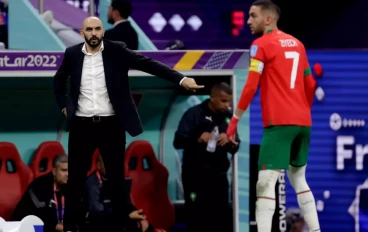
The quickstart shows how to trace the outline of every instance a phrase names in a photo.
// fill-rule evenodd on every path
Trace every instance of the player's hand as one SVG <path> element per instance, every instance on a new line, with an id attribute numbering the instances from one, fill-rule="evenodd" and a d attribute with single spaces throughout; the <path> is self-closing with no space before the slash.
<path id="1" fill-rule="evenodd" d="M 221 133 L 220 135 L 219 133 L 218 143 L 216 143 L 220 146 L 223 146 L 227 144 L 229 142 L 228 137 L 226 133 Z"/>
<path id="2" fill-rule="evenodd" d="M 207 143 L 210 139 L 214 139 L 213 138 L 212 134 L 208 132 L 206 132 L 202 133 L 202 135 L 198 138 L 198 142 L 201 143 Z"/>
<path id="3" fill-rule="evenodd" d="M 229 143 L 233 145 L 233 146 L 237 146 L 238 144 L 238 143 L 235 138 L 235 134 L 234 136 L 230 136 L 228 137 Z"/>
<path id="4" fill-rule="evenodd" d="M 199 89 L 204 88 L 204 85 L 197 85 L 197 84 L 193 78 L 189 78 L 187 77 L 182 81 L 181 86 L 187 90 L 195 92 L 195 91 Z"/>
<path id="5" fill-rule="evenodd" d="M 65 107 L 62 111 L 62 112 L 65 116 L 66 118 L 67 116 L 67 111 Z"/>
<path id="6" fill-rule="evenodd" d="M 232 143 L 234 145 L 238 145 L 238 142 L 236 142 L 235 137 L 237 129 L 237 124 L 238 126 L 239 119 L 238 119 L 234 117 L 232 117 L 228 126 L 226 133 L 228 137 L 230 143 Z"/>
<path id="7" fill-rule="evenodd" d="M 141 209 L 137 210 L 136 210 L 132 212 L 129 214 L 129 218 L 133 220 L 142 220 L 146 219 L 146 217 L 143 213 L 143 210 Z"/>
<path id="8" fill-rule="evenodd" d="M 55 230 L 59 232 L 63 232 L 63 230 L 64 228 L 62 223 L 58 223 L 60 224 L 57 224 Z"/>

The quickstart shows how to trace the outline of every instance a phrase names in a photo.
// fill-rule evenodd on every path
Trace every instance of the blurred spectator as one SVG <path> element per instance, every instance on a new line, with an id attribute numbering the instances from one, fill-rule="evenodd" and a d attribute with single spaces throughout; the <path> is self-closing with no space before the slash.
<path id="1" fill-rule="evenodd" d="M 229 226 L 231 226 L 231 221 L 229 215 L 229 186 L 227 174 L 230 164 L 228 153 L 235 154 L 240 146 L 233 146 L 229 143 L 228 138 L 225 133 L 228 126 L 228 121 L 231 117 L 230 105 L 232 101 L 232 88 L 226 83 L 222 82 L 214 85 L 211 90 L 210 98 L 202 103 L 187 110 L 180 121 L 178 128 L 175 134 L 174 145 L 175 149 L 183 149 L 182 178 L 187 219 L 187 224 L 188 232 L 219 231 L 229 231 Z M 240 142 L 237 135 L 236 140 Z"/>
<path id="2" fill-rule="evenodd" d="M 132 11 L 132 6 L 129 0 L 113 0 L 109 8 L 108 13 L 108 23 L 113 24 L 113 28 L 105 31 L 104 38 L 105 39 L 116 41 L 120 41 L 126 43 L 127 47 L 132 50 L 138 50 L 138 37 L 137 33 L 130 23 L 127 19 L 131 15 Z"/>
<path id="3" fill-rule="evenodd" d="M 64 195 L 66 184 L 68 180 L 68 155 L 62 154 L 55 157 L 53 161 L 53 170 L 47 174 L 41 176 L 37 178 L 31 183 L 26 192 L 17 206 L 13 214 L 12 221 L 19 221 L 29 215 L 34 215 L 40 218 L 44 223 L 44 232 L 63 232 L 64 199 Z"/>
<path id="4" fill-rule="evenodd" d="M 41 16 L 59 38 L 64 44 L 64 45 L 68 47 L 71 46 L 84 42 L 84 40 L 82 36 L 71 28 L 54 19 L 52 11 L 47 10 L 49 11 L 44 12 Z"/>
<path id="5" fill-rule="evenodd" d="M 309 232 L 309 230 L 304 220 L 303 214 L 299 208 L 289 208 L 286 212 L 286 218 L 288 227 L 287 231 L 290 232 Z"/>
<path id="6" fill-rule="evenodd" d="M 0 43 L 3 43 L 5 46 L 5 48 L 8 48 L 8 30 L 7 23 L 8 5 L 8 0 L 0 0 Z"/>
<path id="7" fill-rule="evenodd" d="M 84 9 L 84 7 L 86 4 L 87 1 L 88 7 L 90 2 L 89 0 L 76 0 L 79 1 L 79 7 L 80 9 Z M 94 10 L 95 8 L 94 13 L 97 17 L 98 15 L 98 10 L 99 4 L 99 0 L 94 0 Z M 89 7 L 88 10 L 89 12 Z"/>
<path id="8" fill-rule="evenodd" d="M 185 50 L 187 49 L 182 41 L 178 40 L 173 40 L 171 41 L 166 45 L 165 50 Z"/>
<path id="9" fill-rule="evenodd" d="M 105 187 L 109 184 L 106 178 L 104 164 L 100 155 L 97 161 L 97 170 L 88 177 L 86 184 L 86 192 L 85 203 L 88 211 L 88 215 L 87 219 L 88 223 L 88 231 L 95 231 L 97 232 L 102 231 L 107 228 L 105 226 L 112 222 L 108 219 L 111 217 L 111 207 L 110 203 L 111 199 L 111 195 L 108 191 L 109 188 Z M 154 231 L 147 221 L 143 212 L 142 209 L 136 209 L 129 201 L 129 208 L 127 211 L 129 214 L 130 221 L 126 222 L 125 224 L 127 231 L 137 232 L 139 231 L 148 232 L 152 232 Z M 128 190 L 125 194 L 129 194 Z M 128 196 L 127 199 L 131 199 Z"/>

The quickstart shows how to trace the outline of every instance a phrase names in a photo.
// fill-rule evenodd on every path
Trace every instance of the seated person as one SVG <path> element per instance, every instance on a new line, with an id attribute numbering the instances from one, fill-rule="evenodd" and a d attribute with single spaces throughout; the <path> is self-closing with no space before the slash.
<path id="1" fill-rule="evenodd" d="M 309 231 L 308 227 L 305 222 L 302 211 L 298 208 L 290 208 L 286 210 L 286 212 L 287 232 L 307 232 Z"/>
<path id="2" fill-rule="evenodd" d="M 107 186 L 108 181 L 105 176 L 105 170 L 103 162 L 101 156 L 99 156 L 97 162 L 97 170 L 88 177 L 86 184 L 86 192 L 85 203 L 88 211 L 87 215 L 87 221 L 89 221 L 91 225 L 89 227 L 99 232 L 98 226 L 99 222 L 102 224 L 108 224 L 111 215 L 110 202 L 110 194 L 108 193 Z M 126 222 L 124 226 L 127 231 L 134 231 L 153 232 L 154 230 L 152 226 L 147 221 L 142 209 L 136 209 L 129 201 L 129 209 L 128 209 L 130 221 Z M 129 195 L 129 192 L 125 193 Z M 127 199 L 131 199 L 128 196 Z"/>
<path id="3" fill-rule="evenodd" d="M 47 10 L 49 11 L 44 12 L 41 16 L 44 20 L 50 27 L 58 37 L 64 44 L 64 45 L 68 47 L 71 46 L 84 42 L 84 39 L 79 35 L 81 34 L 77 32 L 73 29 L 54 19 L 54 16 L 52 12 L 52 11 Z"/>
<path id="4" fill-rule="evenodd" d="M 18 204 L 12 216 L 12 221 L 19 221 L 29 215 L 34 215 L 40 218 L 44 223 L 44 232 L 63 232 L 64 197 L 65 189 L 68 178 L 68 155 L 62 154 L 55 157 L 53 161 L 53 170 L 50 172 L 35 179 L 29 186 L 21 200 Z"/>

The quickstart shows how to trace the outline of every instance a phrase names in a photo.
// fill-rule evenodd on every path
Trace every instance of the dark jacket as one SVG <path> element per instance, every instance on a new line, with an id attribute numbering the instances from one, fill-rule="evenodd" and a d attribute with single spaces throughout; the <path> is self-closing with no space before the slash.
<path id="1" fill-rule="evenodd" d="M 185 112 L 181 119 L 177 130 L 175 134 L 174 143 L 174 147 L 177 149 L 184 149 L 183 154 L 183 170 L 211 170 L 217 172 L 225 172 L 228 170 L 230 163 L 227 155 L 228 153 L 235 154 L 240 146 L 233 146 L 229 144 L 222 147 L 218 145 L 214 154 L 206 151 L 207 144 L 202 144 L 198 143 L 198 138 L 205 132 L 211 132 L 215 126 L 219 126 L 219 133 L 226 133 L 228 123 L 231 118 L 232 114 L 230 111 L 222 113 L 215 113 L 208 107 L 209 99 L 200 104 L 192 107 Z M 236 135 L 236 140 L 240 142 L 238 135 Z"/>
<path id="2" fill-rule="evenodd" d="M 107 89 L 110 101 L 116 114 L 120 119 L 128 133 L 132 136 L 137 136 L 143 132 L 143 128 L 134 102 L 129 84 L 128 75 L 129 68 L 140 70 L 179 84 L 184 76 L 180 73 L 161 63 L 131 50 L 126 47 L 125 43 L 104 40 L 104 48 L 102 55 Z M 54 90 L 57 102 L 61 110 L 66 107 L 68 123 L 77 109 L 84 57 L 82 50 L 83 43 L 77 45 L 67 48 L 65 52 L 63 61 L 54 77 Z M 67 80 L 70 79 L 70 90 L 67 94 Z"/>
<path id="3" fill-rule="evenodd" d="M 130 50 L 138 50 L 138 44 L 139 44 L 138 40 L 138 36 L 135 30 L 131 25 L 130 21 L 125 21 L 118 24 L 114 27 L 105 31 L 104 38 L 108 40 L 124 42 Z"/>
<path id="4" fill-rule="evenodd" d="M 102 182 L 101 184 L 95 172 L 88 177 L 85 190 L 86 190 L 84 202 L 88 213 L 87 222 L 87 231 L 96 232 L 102 231 L 109 230 L 106 225 L 113 225 L 113 218 L 110 203 L 106 203 L 111 201 L 111 194 L 107 185 L 109 184 L 107 179 L 102 178 Z M 137 221 L 129 219 L 129 214 L 137 209 L 132 203 L 130 199 L 130 189 L 125 188 L 125 194 L 126 206 L 125 217 L 118 219 L 123 221 L 124 227 L 126 231 L 137 232 L 141 231 L 137 225 Z M 150 225 L 148 231 L 153 232 L 154 228 Z M 112 230 L 116 230 L 113 228 L 109 229 Z"/>
<path id="5" fill-rule="evenodd" d="M 111 201 L 111 195 L 108 191 L 106 184 L 107 180 L 103 179 L 101 184 L 95 172 L 87 178 L 85 192 L 85 202 L 89 216 L 89 218 L 94 218 L 107 216 L 105 215 L 110 213 L 107 211 L 111 210 L 105 208 L 104 201 Z M 129 215 L 132 211 L 136 210 L 130 199 L 130 193 L 126 192 L 125 196 L 127 203 L 127 208 L 126 213 Z"/>
<path id="6" fill-rule="evenodd" d="M 35 179 L 29 186 L 27 190 L 18 204 L 13 214 L 12 219 L 14 221 L 20 221 L 25 217 L 29 215 L 34 215 L 40 218 L 44 223 L 44 232 L 56 232 L 55 228 L 58 223 L 55 204 L 53 203 L 54 197 L 54 178 L 52 172 L 41 176 Z M 61 190 L 58 197 L 61 202 L 61 195 L 65 191 Z"/>

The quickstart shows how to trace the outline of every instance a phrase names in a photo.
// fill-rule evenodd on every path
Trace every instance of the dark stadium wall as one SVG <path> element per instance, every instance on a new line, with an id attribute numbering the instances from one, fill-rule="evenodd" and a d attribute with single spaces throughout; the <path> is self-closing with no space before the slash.
<path id="1" fill-rule="evenodd" d="M 274 0 L 275 3 L 279 5 L 282 10 L 282 16 L 279 23 L 280 28 L 287 32 L 292 34 L 301 40 L 308 49 L 333 49 L 356 48 L 363 48 L 368 47 L 368 19 L 367 8 L 368 10 L 368 1 L 362 0 L 352 0 L 332 1 L 304 0 L 300 1 L 286 0 Z"/>

